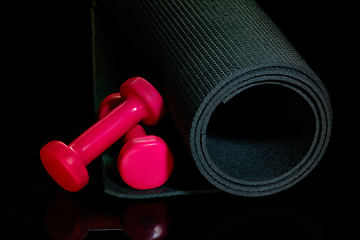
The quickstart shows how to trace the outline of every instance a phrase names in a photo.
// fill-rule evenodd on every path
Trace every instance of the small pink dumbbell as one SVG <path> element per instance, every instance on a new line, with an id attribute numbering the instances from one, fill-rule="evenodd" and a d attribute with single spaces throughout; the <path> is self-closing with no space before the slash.
<path id="1" fill-rule="evenodd" d="M 140 190 L 156 188 L 162 185 L 167 181 L 171 174 L 174 166 L 174 160 L 171 151 L 164 140 L 156 136 L 150 135 L 146 135 L 145 131 L 141 125 L 138 124 L 128 132 L 121 140 L 124 144 L 124 145 L 119 155 L 117 165 L 120 174 L 125 183 L 134 188 Z M 113 93 L 103 100 L 98 109 L 98 118 L 100 119 L 104 117 L 115 107 L 122 102 L 120 93 Z"/>
<path id="2" fill-rule="evenodd" d="M 139 77 L 129 79 L 121 85 L 120 92 L 123 99 L 122 103 L 115 108 L 103 118 L 97 122 L 72 142 L 68 145 L 58 141 L 52 141 L 46 144 L 40 151 L 40 158 L 46 170 L 51 176 L 60 186 L 69 191 L 78 191 L 88 183 L 89 177 L 86 166 L 108 148 L 124 135 L 140 121 L 147 125 L 155 125 L 165 113 L 165 109 L 162 97 L 152 85 L 144 79 Z"/>

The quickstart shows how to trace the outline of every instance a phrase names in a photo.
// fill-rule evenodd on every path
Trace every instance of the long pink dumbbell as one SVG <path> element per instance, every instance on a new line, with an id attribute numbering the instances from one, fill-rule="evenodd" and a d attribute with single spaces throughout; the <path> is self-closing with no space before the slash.
<path id="1" fill-rule="evenodd" d="M 156 136 L 150 135 L 146 135 L 145 131 L 141 125 L 138 124 L 133 128 L 121 139 L 124 145 L 119 155 L 117 165 L 120 174 L 125 183 L 134 188 L 142 190 L 156 188 L 162 185 L 167 181 L 171 174 L 174 166 L 174 160 L 171 151 L 164 140 Z M 100 119 L 104 117 L 115 107 L 123 101 L 119 93 L 114 93 L 105 98 L 100 105 L 98 109 L 98 118 Z"/>
<path id="2" fill-rule="evenodd" d="M 162 97 L 152 85 L 144 79 L 139 77 L 129 79 L 120 86 L 120 94 L 124 99 L 120 105 L 119 105 L 103 118 L 97 122 L 72 142 L 68 145 L 58 141 L 52 141 L 46 144 L 40 151 L 40 158 L 46 170 L 51 176 L 60 186 L 69 191 L 77 191 L 81 189 L 88 183 L 89 177 L 86 166 L 108 148 L 124 135 L 140 121 L 147 125 L 155 125 L 165 113 L 165 109 Z"/>

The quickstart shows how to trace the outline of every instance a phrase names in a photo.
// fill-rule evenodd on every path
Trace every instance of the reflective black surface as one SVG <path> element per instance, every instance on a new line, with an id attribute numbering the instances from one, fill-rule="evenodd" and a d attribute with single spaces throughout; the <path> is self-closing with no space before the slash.
<path id="1" fill-rule="evenodd" d="M 66 1 L 43 3 L 12 3 L 5 6 L 5 61 L 1 99 L 2 107 L 2 123 L 0 127 L 2 156 L 0 172 L 1 180 L 0 239 L 82 239 L 127 239 L 130 235 L 134 239 L 148 239 L 152 236 L 166 235 L 166 239 L 226 239 L 243 238 L 260 239 L 273 237 L 279 239 L 359 239 L 359 227 L 360 223 L 358 161 L 360 157 L 358 137 L 360 133 L 358 81 L 356 51 L 358 47 L 354 40 L 358 22 L 353 17 L 352 10 L 356 6 L 337 4 L 315 4 L 309 1 L 258 1 L 307 61 L 329 90 L 334 110 L 334 122 L 332 138 L 325 156 L 310 175 L 290 189 L 272 196 L 257 198 L 236 197 L 225 193 L 144 200 L 129 200 L 112 197 L 103 193 L 100 170 L 100 163 L 95 161 L 88 166 L 90 183 L 78 193 L 69 193 L 63 190 L 48 176 L 39 159 L 39 149 L 49 141 L 55 139 L 70 142 L 94 122 L 92 78 L 90 1 Z M 152 213 L 153 208 L 161 209 Z"/>

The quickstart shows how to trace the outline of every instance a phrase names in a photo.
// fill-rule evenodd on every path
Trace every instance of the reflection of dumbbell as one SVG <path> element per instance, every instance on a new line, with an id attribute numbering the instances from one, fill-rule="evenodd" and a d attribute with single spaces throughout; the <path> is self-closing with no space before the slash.
<path id="1" fill-rule="evenodd" d="M 172 212 L 170 206 L 166 203 L 162 202 L 152 203 L 146 203 L 133 205 L 122 210 L 109 212 L 93 211 L 89 208 L 80 206 L 72 197 L 70 193 L 64 191 L 60 191 L 53 195 L 48 202 L 45 212 L 45 227 L 50 236 L 55 240 L 78 240 L 82 239 L 87 235 L 89 231 L 106 230 L 123 230 L 125 234 L 131 239 L 137 239 L 141 240 L 152 239 L 162 239 L 166 237 L 170 231 L 172 222 Z"/>
<path id="2" fill-rule="evenodd" d="M 120 92 L 124 100 L 105 117 L 97 122 L 67 146 L 67 145 L 59 141 L 51 141 L 42 148 L 40 152 L 40 157 L 44 166 L 47 171 L 56 182 L 65 189 L 69 191 L 77 191 L 84 187 L 88 182 L 89 178 L 86 166 L 130 130 L 134 126 L 141 121 L 145 124 L 150 125 L 156 124 L 163 115 L 165 111 L 163 99 L 154 87 L 144 79 L 139 77 L 135 77 L 127 80 L 120 88 Z"/>
<path id="3" fill-rule="evenodd" d="M 150 189 L 158 187 L 164 184 L 170 176 L 173 170 L 174 162 L 173 156 L 165 141 L 156 136 L 150 135 L 146 135 L 145 130 L 139 124 L 134 127 L 121 139 L 124 145 L 119 155 L 117 165 L 120 174 L 125 183 L 136 189 Z M 100 119 L 105 117 L 115 107 L 122 102 L 120 93 L 113 93 L 103 100 L 98 109 L 98 118 Z"/>

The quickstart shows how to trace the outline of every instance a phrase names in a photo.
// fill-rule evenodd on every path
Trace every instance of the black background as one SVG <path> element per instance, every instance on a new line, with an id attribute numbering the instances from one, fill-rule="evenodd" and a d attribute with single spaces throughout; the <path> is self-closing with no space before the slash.
<path id="1" fill-rule="evenodd" d="M 68 143 L 90 126 L 95 120 L 93 100 L 92 75 L 91 20 L 90 15 L 91 1 L 49 1 L 45 2 L 19 1 L 3 5 L 4 20 L 2 25 L 3 53 L 1 97 L 2 106 L 0 131 L 1 135 L 1 158 L 0 239 L 24 238 L 29 239 L 51 239 L 45 227 L 44 213 L 50 197 L 61 189 L 47 174 L 40 161 L 39 151 L 48 141 L 58 139 Z M 225 227 L 262 212 L 264 206 L 273 210 L 264 212 L 282 212 L 283 207 L 304 217 L 320 234 L 317 239 L 355 239 L 359 237 L 358 227 L 360 222 L 359 199 L 357 195 L 359 188 L 358 168 L 356 164 L 360 159 L 358 134 L 360 124 L 358 82 L 359 57 L 358 38 L 359 21 L 357 17 L 355 3 L 318 1 L 257 1 L 289 39 L 326 86 L 331 96 L 334 114 L 333 134 L 326 154 L 314 171 L 302 181 L 290 189 L 275 195 L 261 198 L 244 198 L 224 194 L 182 197 L 156 200 L 169 202 L 173 210 L 173 226 L 168 239 L 207 239 L 211 232 Z M 143 202 L 120 199 L 103 194 L 99 162 L 94 162 L 88 166 L 91 182 L 78 193 L 69 194 L 82 206 L 101 211 L 122 211 L 123 206 Z M 252 233 L 254 238 L 261 236 L 282 238 L 285 230 L 292 228 L 284 223 L 275 224 L 268 216 L 261 220 L 250 220 L 229 230 L 239 235 Z M 117 231 L 90 232 L 85 239 L 126 239 L 124 233 Z M 285 237 L 303 236 L 303 229 L 298 229 Z"/>

